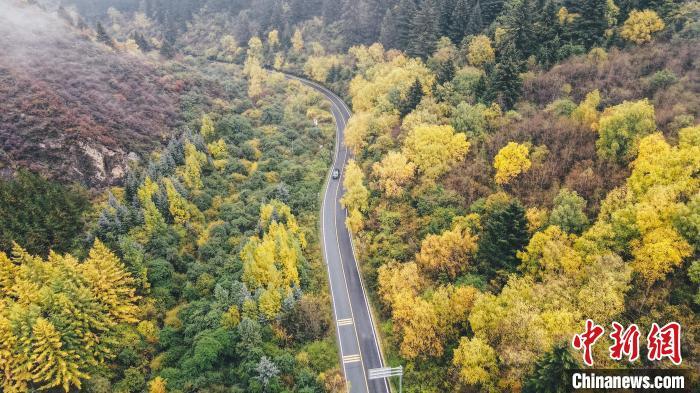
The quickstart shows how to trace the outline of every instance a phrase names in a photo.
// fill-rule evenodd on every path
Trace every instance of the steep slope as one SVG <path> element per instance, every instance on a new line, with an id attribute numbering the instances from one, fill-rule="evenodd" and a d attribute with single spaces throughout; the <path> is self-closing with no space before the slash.
<path id="1" fill-rule="evenodd" d="M 131 54 L 118 53 L 106 46 L 92 42 L 82 32 L 74 31 L 56 17 L 46 14 L 34 7 L 15 7 L 12 2 L 2 0 L 0 5 L 0 44 L 3 49 L 0 59 L 0 135 L 0 168 L 6 174 L 21 166 L 61 180 L 79 181 L 89 186 L 100 186 L 111 184 L 123 176 L 130 153 L 140 154 L 148 151 L 168 134 L 170 127 L 177 123 L 175 111 L 177 100 L 177 93 L 156 70 Z"/>

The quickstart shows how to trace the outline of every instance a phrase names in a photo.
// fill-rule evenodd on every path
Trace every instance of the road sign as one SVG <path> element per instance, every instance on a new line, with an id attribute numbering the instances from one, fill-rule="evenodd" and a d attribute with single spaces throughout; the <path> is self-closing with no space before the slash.
<path id="1" fill-rule="evenodd" d="M 369 374 L 368 378 L 371 380 L 378 379 L 384 379 L 396 376 L 400 377 L 399 378 L 399 393 L 402 393 L 402 386 L 403 366 L 392 368 L 391 367 L 377 368 L 368 370 Z"/>

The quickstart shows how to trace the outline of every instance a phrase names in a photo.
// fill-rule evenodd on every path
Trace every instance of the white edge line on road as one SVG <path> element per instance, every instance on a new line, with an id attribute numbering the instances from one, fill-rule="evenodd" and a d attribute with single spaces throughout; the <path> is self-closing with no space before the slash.
<path id="1" fill-rule="evenodd" d="M 342 252 L 339 242 L 338 226 L 334 225 L 336 236 L 336 244 L 338 248 L 338 254 L 340 261 L 340 266 L 344 282 L 352 319 L 355 320 L 351 297 L 349 291 L 344 266 Z M 366 390 L 369 393 L 369 389 L 367 376 L 365 370 L 364 360 L 362 358 L 362 351 L 357 330 L 357 326 L 354 324 L 352 325 L 360 358 L 361 367 Z M 334 222 L 337 224 L 338 213 L 337 209 L 339 203 L 338 196 L 341 184 L 342 175 L 336 183 L 335 192 L 335 196 L 333 199 Z M 340 114 L 340 119 L 342 122 L 342 127 L 337 127 L 338 133 L 341 128 L 344 130 L 346 126 L 346 122 L 343 115 L 341 107 L 333 100 L 332 96 L 327 96 L 333 105 L 335 105 Z M 347 159 L 347 151 L 343 148 L 344 155 L 343 165 Z M 339 137 L 336 145 L 339 145 L 340 139 Z M 336 156 L 336 160 L 340 158 L 340 156 Z M 345 221 L 343 220 L 343 225 L 345 225 Z M 337 161 L 333 164 L 336 165 Z"/>
<path id="2" fill-rule="evenodd" d="M 325 205 L 326 197 L 329 191 L 330 184 L 330 174 L 338 161 L 340 149 L 339 146 L 341 142 L 340 133 L 341 128 L 339 120 L 342 122 L 343 130 L 346 125 L 341 108 L 331 98 L 327 96 L 332 105 L 334 105 L 339 115 L 339 119 L 334 116 L 336 123 L 336 131 L 335 156 L 328 173 L 326 182 L 327 186 L 322 200 L 321 225 L 323 243 L 329 281 L 329 286 L 333 303 L 334 313 L 335 318 L 337 321 L 337 314 L 330 272 L 329 257 L 328 259 L 325 225 Z M 338 246 L 341 262 L 340 266 L 344 281 L 352 318 L 355 319 L 352 311 L 352 305 L 347 285 L 347 281 L 342 263 L 342 257 L 338 241 L 337 226 L 336 227 L 336 242 Z M 345 366 L 345 361 L 342 361 L 344 357 L 342 354 L 342 340 L 339 329 L 336 328 L 340 353 L 346 380 L 347 382 L 347 369 Z M 337 218 L 337 195 L 340 182 L 336 188 L 336 195 L 334 199 L 334 213 Z M 364 369 L 365 369 L 362 359 L 360 358 L 362 365 L 363 377 L 368 393 L 369 391 L 367 380 Z M 359 352 L 361 353 L 361 349 L 355 325 L 353 323 L 353 328 Z M 348 393 L 350 393 L 350 385 L 348 382 L 347 387 Z M 293 77 L 296 80 L 303 83 L 299 78 Z"/>
<path id="3" fill-rule="evenodd" d="M 328 282 L 333 308 L 334 318 L 338 320 L 337 309 L 333 292 L 331 275 L 327 250 L 327 246 L 325 238 L 325 201 L 327 192 L 330 185 L 330 175 L 332 167 L 327 174 L 326 189 L 324 192 L 322 199 L 320 220 L 321 222 L 321 229 L 322 235 L 319 239 L 323 242 L 324 254 L 327 269 Z M 341 337 L 339 329 L 336 326 L 336 331 L 338 342 L 339 355 L 343 369 L 343 373 L 347 381 L 347 371 L 345 364 L 342 360 L 343 356 L 343 351 Z M 336 140 L 338 140 L 338 129 L 336 126 Z M 338 151 L 336 142 L 335 152 L 336 156 Z"/>
<path id="4" fill-rule="evenodd" d="M 363 292 L 363 296 L 365 300 L 365 304 L 372 328 L 372 333 L 374 340 L 375 348 L 376 348 L 381 367 L 384 367 L 383 352 L 378 343 L 377 335 L 375 331 L 376 325 L 371 311 L 369 305 L 369 301 L 365 287 L 363 278 L 359 268 L 354 241 L 354 237 L 350 230 L 348 230 L 353 256 L 355 268 L 356 268 Z M 346 103 L 338 97 L 338 101 L 343 105 L 341 109 L 332 97 L 336 97 L 335 94 L 323 86 L 312 82 L 316 86 L 325 92 L 333 104 L 341 110 L 341 116 L 343 116 L 342 109 L 344 109 L 348 119 L 351 117 L 351 112 Z M 391 392 L 391 390 L 386 379 L 384 380 L 387 391 Z M 347 157 L 347 148 L 344 148 L 346 152 Z"/>
<path id="5" fill-rule="evenodd" d="M 352 233 L 348 230 L 353 256 L 353 260 L 361 285 L 368 315 L 372 328 L 372 333 L 379 360 L 382 367 L 384 366 L 383 353 L 378 343 L 373 315 L 369 307 L 369 300 L 367 297 L 363 279 L 359 269 Z M 298 81 L 303 84 L 312 85 L 322 92 L 331 103 L 338 111 L 343 124 L 343 130 L 346 126 L 346 122 L 344 118 L 343 111 L 344 110 L 349 120 L 351 116 L 351 112 L 344 101 L 338 97 L 332 92 L 323 86 L 312 81 L 302 79 L 291 75 L 287 75 L 291 78 Z M 331 167 L 327 176 L 327 181 L 326 194 L 330 185 L 330 174 L 335 166 L 338 162 L 341 142 L 340 133 L 340 129 L 338 126 L 338 119 L 334 116 L 336 123 L 336 132 L 335 157 Z M 324 244 L 324 253 L 326 257 L 327 271 L 329 278 L 329 287 L 330 285 L 330 267 L 328 266 L 327 247 L 325 240 L 325 227 L 324 223 L 325 211 L 325 193 L 322 202 L 321 224 L 323 236 L 322 237 Z M 347 281 L 342 262 L 342 252 L 340 252 L 339 238 L 336 225 L 336 240 L 339 250 L 339 255 L 341 259 L 341 267 L 343 274 L 349 301 L 350 299 L 349 292 L 347 286 Z M 358 349 L 361 354 L 361 349 L 358 336 L 355 325 L 353 325 L 358 346 Z M 336 329 L 338 337 L 341 355 L 342 357 L 342 344 L 339 331 Z M 365 376 L 365 383 L 369 392 L 365 370 L 364 363 L 361 359 L 363 365 L 362 369 Z M 383 380 L 388 392 L 392 392 L 386 379 Z M 336 188 L 336 195 L 335 199 L 337 202 L 337 195 L 340 184 L 340 180 Z M 335 302 L 333 298 L 332 287 L 331 289 L 331 296 L 333 301 L 334 313 L 335 313 Z M 342 148 L 345 150 L 346 162 L 348 157 L 347 148 Z M 334 207 L 335 216 L 337 217 L 337 203 Z M 342 107 L 338 104 L 334 98 L 341 102 Z M 352 303 L 350 300 L 350 308 L 352 316 Z M 335 315 L 337 321 L 337 314 L 335 314 Z"/>
<path id="6" fill-rule="evenodd" d="M 378 343 L 377 335 L 375 331 L 376 325 L 374 321 L 373 315 L 369 307 L 369 300 L 367 296 L 363 278 L 359 268 L 354 242 L 353 234 L 348 230 L 353 256 L 355 268 L 356 268 L 361 285 L 365 302 L 365 304 L 372 328 L 372 333 L 374 340 L 375 348 L 377 352 L 381 367 L 384 367 L 383 353 Z M 341 117 L 343 117 L 343 108 L 349 120 L 351 116 L 351 112 L 346 103 L 332 92 L 328 89 L 321 85 L 311 81 L 309 82 L 324 92 L 329 100 L 341 111 Z M 391 393 L 391 389 L 386 378 L 384 381 L 387 391 Z M 336 96 L 338 101 L 342 104 L 342 108 L 335 100 Z M 343 147 L 346 153 L 346 160 L 347 158 L 347 148 Z M 339 147 L 340 143 L 340 137 L 336 146 Z M 345 125 L 345 121 L 343 118 L 343 122 Z M 336 234 L 336 241 L 338 237 Z"/>

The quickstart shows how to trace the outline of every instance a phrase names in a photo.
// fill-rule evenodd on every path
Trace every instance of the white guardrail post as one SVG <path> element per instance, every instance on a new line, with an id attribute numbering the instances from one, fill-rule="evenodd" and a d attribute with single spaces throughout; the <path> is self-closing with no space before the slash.
<path id="1" fill-rule="evenodd" d="M 398 376 L 399 378 L 399 393 L 402 393 L 402 386 L 403 366 L 398 367 L 394 368 L 389 367 L 370 369 L 367 371 L 369 372 L 368 379 L 372 380 L 377 379 L 386 379 L 391 377 Z"/>

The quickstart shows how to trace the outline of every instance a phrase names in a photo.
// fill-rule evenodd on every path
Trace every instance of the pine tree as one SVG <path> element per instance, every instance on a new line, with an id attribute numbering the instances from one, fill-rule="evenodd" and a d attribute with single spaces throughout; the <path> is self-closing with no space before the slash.
<path id="1" fill-rule="evenodd" d="M 323 17 L 325 22 L 328 24 L 338 20 L 342 14 L 342 2 L 338 0 L 324 0 L 321 9 L 321 14 Z"/>
<path id="2" fill-rule="evenodd" d="M 505 109 L 511 109 L 517 101 L 520 96 L 522 88 L 522 81 L 520 76 L 521 68 L 521 62 L 517 53 L 512 43 L 508 43 L 500 50 L 495 67 L 489 78 L 488 97 L 495 100 Z"/>
<path id="3" fill-rule="evenodd" d="M 438 0 L 436 4 L 438 6 L 438 10 L 437 14 L 438 18 L 438 37 L 448 37 L 451 31 L 451 27 L 454 22 L 453 19 L 453 13 L 454 13 L 457 0 Z"/>
<path id="4" fill-rule="evenodd" d="M 150 44 L 149 43 L 141 33 L 136 32 L 133 36 L 134 41 L 135 41 L 139 48 L 142 52 L 147 52 L 151 50 L 152 49 Z"/>
<path id="5" fill-rule="evenodd" d="M 97 41 L 105 44 L 111 47 L 114 47 L 114 43 L 112 39 L 105 30 L 103 26 L 99 21 L 96 26 L 96 39 Z"/>
<path id="6" fill-rule="evenodd" d="M 167 40 L 164 40 L 159 51 L 162 56 L 168 59 L 172 59 L 175 56 L 176 52 L 170 41 L 166 39 Z"/>
<path id="7" fill-rule="evenodd" d="M 469 22 L 472 17 L 471 2 L 470 0 L 457 0 L 453 13 L 452 20 L 449 28 L 448 35 L 453 42 L 460 43 L 464 37 L 467 31 L 467 27 Z"/>
<path id="8" fill-rule="evenodd" d="M 546 353 L 535 365 L 532 373 L 526 377 L 523 386 L 523 393 L 563 393 L 567 391 L 566 387 L 568 382 L 567 371 L 576 369 L 580 367 L 571 354 L 567 343 L 555 346 L 551 351 Z"/>
<path id="9" fill-rule="evenodd" d="M 482 12 L 484 26 L 490 25 L 497 17 L 501 12 L 504 6 L 505 0 L 481 0 L 480 4 L 480 8 Z"/>
<path id="10" fill-rule="evenodd" d="M 508 40 L 513 43 L 518 52 L 522 55 L 522 58 L 527 58 L 534 50 L 537 44 L 536 40 L 535 19 L 539 13 L 534 0 L 516 0 L 507 3 L 502 15 L 499 17 L 499 21 L 504 27 L 508 33 Z"/>
<path id="11" fill-rule="evenodd" d="M 572 26 L 572 34 L 575 43 L 582 45 L 587 49 L 597 46 L 603 41 L 608 24 L 606 16 L 607 4 L 607 0 L 570 0 L 566 3 L 566 7 L 569 13 L 578 15 L 574 19 Z"/>
<path id="12" fill-rule="evenodd" d="M 425 0 L 416 14 L 412 21 L 412 28 L 413 32 L 410 44 L 407 49 L 407 53 L 413 57 L 420 57 L 425 58 L 434 52 L 439 35 L 439 30 L 436 0 Z"/>
<path id="13" fill-rule="evenodd" d="M 119 324 L 137 322 L 135 316 L 138 309 L 134 286 L 135 280 L 126 272 L 122 263 L 100 242 L 96 241 L 89 258 L 82 263 L 70 255 L 61 255 L 51 252 L 47 259 L 31 255 L 17 244 L 13 248 L 11 259 L 0 251 L 0 373 L 0 389 L 5 392 L 24 392 L 31 381 L 31 387 L 39 390 L 66 391 L 79 390 L 83 379 L 89 378 L 88 372 L 114 355 L 116 343 L 113 339 L 118 330 L 127 327 Z"/>
<path id="14" fill-rule="evenodd" d="M 351 44 L 362 44 L 369 45 L 377 41 L 380 35 L 381 21 L 382 16 L 380 10 L 379 0 L 359 0 L 346 3 L 344 8 L 341 28 L 343 32 L 345 41 Z"/>
<path id="15" fill-rule="evenodd" d="M 443 84 L 446 82 L 450 81 L 454 78 L 456 70 L 454 64 L 452 60 L 446 60 L 441 62 L 435 67 L 435 71 L 437 84 Z"/>
<path id="16" fill-rule="evenodd" d="M 399 108 L 400 114 L 403 117 L 415 109 L 420 103 L 424 94 L 422 85 L 419 79 L 416 79 L 409 89 L 406 95 L 405 99 L 402 100 Z"/>
<path id="17" fill-rule="evenodd" d="M 527 244 L 529 240 L 525 210 L 518 201 L 511 201 L 506 205 L 495 208 L 494 211 L 488 212 L 482 220 L 483 229 L 479 239 L 479 245 L 477 257 L 481 271 L 489 277 L 513 272 L 519 263 L 516 252 L 522 250 Z"/>
<path id="18" fill-rule="evenodd" d="M 413 35 L 413 19 L 417 11 L 417 6 L 415 0 L 401 0 L 396 8 L 395 16 L 396 20 L 397 49 L 407 50 Z"/>
<path id="19" fill-rule="evenodd" d="M 89 254 L 89 258 L 81 265 L 81 272 L 89 284 L 95 298 L 105 306 L 115 323 L 134 323 L 138 321 L 137 316 L 138 308 L 135 304 L 139 297 L 135 293 L 135 280 L 127 271 L 123 263 L 99 240 L 96 240 Z"/>
<path id="20" fill-rule="evenodd" d="M 477 0 L 470 14 L 468 22 L 465 31 L 465 35 L 476 35 L 481 33 L 485 26 L 484 22 L 483 13 L 481 5 L 480 0 Z"/>
<path id="21" fill-rule="evenodd" d="M 561 24 L 559 23 L 557 14 L 558 10 L 557 5 L 552 1 L 548 1 L 540 13 L 537 23 L 536 32 L 536 36 L 537 48 L 534 53 L 539 63 L 547 69 L 559 60 L 558 53 L 562 43 L 562 39 Z"/>
<path id="22" fill-rule="evenodd" d="M 399 44 L 400 38 L 397 28 L 397 19 L 392 9 L 388 9 L 383 18 L 380 33 L 380 41 L 385 48 L 399 48 Z"/>

